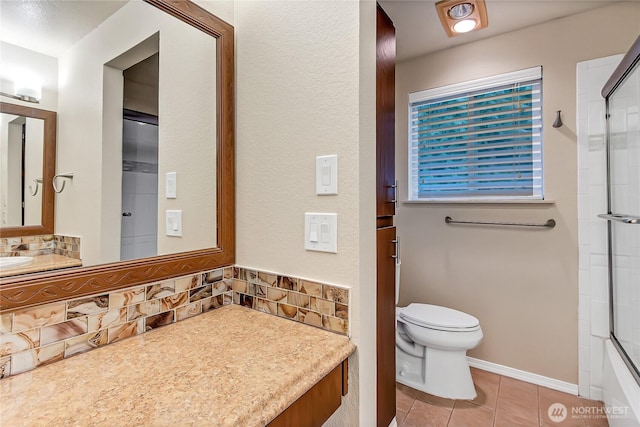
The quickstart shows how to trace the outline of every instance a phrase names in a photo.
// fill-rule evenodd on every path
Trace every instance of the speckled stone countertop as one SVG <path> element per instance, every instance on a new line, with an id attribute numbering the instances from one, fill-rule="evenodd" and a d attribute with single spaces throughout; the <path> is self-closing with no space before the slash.
<path id="1" fill-rule="evenodd" d="M 236 305 L 229 305 L 198 316 L 27 372 L 0 380 L 0 426 L 109 426 L 120 425 L 143 426 L 264 426 L 273 419 L 352 353 L 356 348 L 346 337 Z"/>
<path id="2" fill-rule="evenodd" d="M 72 267 L 82 266 L 82 261 L 78 259 L 56 254 L 50 254 L 46 255 L 39 255 L 33 256 L 33 261 L 28 264 L 16 267 L 0 269 L 0 277 L 4 277 L 8 276 L 53 270 Z"/>

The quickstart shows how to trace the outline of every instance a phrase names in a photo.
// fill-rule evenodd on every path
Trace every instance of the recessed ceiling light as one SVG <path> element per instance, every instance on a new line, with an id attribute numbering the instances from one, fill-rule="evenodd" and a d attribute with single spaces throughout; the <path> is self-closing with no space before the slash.
<path id="1" fill-rule="evenodd" d="M 459 21 L 453 25 L 453 30 L 458 33 L 465 33 L 471 31 L 475 29 L 477 22 L 473 19 L 467 19 Z"/>

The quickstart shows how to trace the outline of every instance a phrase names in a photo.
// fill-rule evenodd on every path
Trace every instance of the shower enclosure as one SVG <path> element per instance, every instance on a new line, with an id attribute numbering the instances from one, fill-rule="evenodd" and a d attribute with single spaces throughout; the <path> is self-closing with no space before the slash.
<path id="1" fill-rule="evenodd" d="M 640 39 L 639 37 L 601 91 L 606 100 L 607 138 L 607 160 L 608 212 L 599 216 L 608 221 L 610 325 L 610 334 L 611 340 L 635 379 L 640 385 Z"/>

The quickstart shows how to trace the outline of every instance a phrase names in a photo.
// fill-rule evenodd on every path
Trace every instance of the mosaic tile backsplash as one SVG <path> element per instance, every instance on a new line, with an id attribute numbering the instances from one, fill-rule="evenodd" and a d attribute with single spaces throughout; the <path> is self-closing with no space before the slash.
<path id="1" fill-rule="evenodd" d="M 55 254 L 66 256 L 77 259 L 81 259 L 80 252 L 80 237 L 57 235 L 39 235 L 35 236 L 28 236 L 0 239 L 0 256 L 31 256 Z"/>
<path id="2" fill-rule="evenodd" d="M 323 284 L 294 277 L 286 276 L 240 267 L 234 267 L 233 294 L 233 302 L 256 310 L 286 318 L 342 334 L 348 336 L 349 328 L 349 289 L 327 284 Z"/>
<path id="3" fill-rule="evenodd" d="M 349 288 L 314 282 L 298 278 L 234 266 L 169 280 L 126 288 L 107 293 L 47 304 L 0 314 L 0 378 L 17 374 L 99 347 L 233 303 L 348 336 L 349 320 Z"/>

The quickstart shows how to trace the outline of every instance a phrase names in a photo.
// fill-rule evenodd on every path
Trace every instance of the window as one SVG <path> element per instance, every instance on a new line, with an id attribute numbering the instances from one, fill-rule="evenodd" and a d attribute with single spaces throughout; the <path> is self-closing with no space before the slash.
<path id="1" fill-rule="evenodd" d="M 541 97 L 542 71 L 541 66 L 529 69 L 410 94 L 409 101 L 409 200 L 420 200 L 543 199 L 542 140 L 542 102 Z"/>

